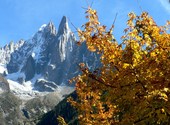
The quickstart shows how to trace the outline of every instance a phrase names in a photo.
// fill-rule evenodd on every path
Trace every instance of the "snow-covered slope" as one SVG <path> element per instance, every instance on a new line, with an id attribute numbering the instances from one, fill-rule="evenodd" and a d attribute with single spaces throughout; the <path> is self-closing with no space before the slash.
<path id="1" fill-rule="evenodd" d="M 38 97 L 46 95 L 50 93 L 51 93 L 51 91 L 47 92 L 49 91 L 39 91 L 36 89 L 35 88 L 34 84 L 35 84 L 37 80 L 46 81 L 41 75 L 38 75 L 34 76 L 34 78 L 30 80 L 25 82 L 25 81 L 20 82 L 19 84 L 18 79 L 18 78 L 23 77 L 25 77 L 24 73 L 16 72 L 17 73 L 8 74 L 6 77 L 7 80 L 9 84 L 10 91 L 15 95 L 21 99 L 24 100 L 28 100 Z M 74 87 L 64 86 L 60 86 L 56 85 L 58 86 L 54 89 L 53 87 L 53 92 L 58 95 L 58 98 L 59 96 L 61 100 L 62 99 L 64 95 L 71 93 L 73 90 L 74 92 Z M 46 86 L 48 86 L 47 84 Z"/>
<path id="2" fill-rule="evenodd" d="M 0 64 L 0 74 L 5 74 L 3 73 L 7 72 L 7 69 L 5 64 Z"/>
<path id="3" fill-rule="evenodd" d="M 8 79 L 10 90 L 13 93 L 22 100 L 26 100 L 25 101 L 38 97 L 41 97 L 46 95 L 50 93 L 55 93 L 60 99 L 60 100 L 64 98 L 64 96 L 74 91 L 74 88 L 73 87 L 65 86 L 59 86 L 52 92 L 45 92 L 47 91 L 42 92 L 35 90 L 33 87 L 32 81 L 28 81 L 22 84 L 20 84 L 17 82 L 13 81 L 9 79 Z"/>
<path id="4" fill-rule="evenodd" d="M 24 44 L 24 40 L 20 40 L 20 41 L 16 43 L 12 42 L 11 42 L 3 47 L 0 47 L 0 63 L 4 65 L 8 63 L 9 63 L 9 62 L 11 58 L 10 57 L 11 53 L 12 53 L 16 50 L 17 50 Z"/>

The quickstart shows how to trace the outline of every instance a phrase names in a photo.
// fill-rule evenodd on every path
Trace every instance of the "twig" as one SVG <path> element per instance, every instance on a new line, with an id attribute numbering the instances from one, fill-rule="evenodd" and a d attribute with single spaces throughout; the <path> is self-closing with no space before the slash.
<path id="1" fill-rule="evenodd" d="M 87 10 L 90 8 L 82 7 L 81 6 L 82 9 Z"/>
<path id="2" fill-rule="evenodd" d="M 118 87 L 108 84 L 107 84 L 101 79 L 97 77 L 97 76 L 90 72 L 87 73 L 86 70 L 88 69 L 83 68 L 79 65 L 78 64 L 79 69 L 85 74 L 88 76 L 86 77 L 88 77 L 106 86 L 112 88 L 116 88 Z"/>
<path id="3" fill-rule="evenodd" d="M 118 13 L 116 13 L 112 26 L 113 25 L 115 24 Z"/>
<path id="4" fill-rule="evenodd" d="M 116 13 L 114 20 L 112 24 L 111 30 L 113 30 L 115 22 L 116 22 L 117 17 L 118 13 Z"/>
<path id="5" fill-rule="evenodd" d="M 74 24 L 73 24 L 69 18 L 68 19 L 71 24 L 76 30 L 77 31 L 78 30 Z"/>
<path id="6" fill-rule="evenodd" d="M 90 8 L 91 8 L 94 2 L 94 0 L 93 0 L 90 6 Z"/>
<path id="7" fill-rule="evenodd" d="M 137 3 L 141 11 L 142 13 L 143 11 L 143 10 L 139 2 L 139 0 L 137 0 Z"/>

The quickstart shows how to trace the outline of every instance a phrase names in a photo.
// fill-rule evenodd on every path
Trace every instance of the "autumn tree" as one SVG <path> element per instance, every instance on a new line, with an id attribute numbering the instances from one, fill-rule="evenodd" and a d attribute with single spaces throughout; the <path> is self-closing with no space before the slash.
<path id="1" fill-rule="evenodd" d="M 90 8 L 88 8 L 86 12 L 86 18 L 89 20 L 83 26 L 83 30 L 78 29 L 78 33 L 80 38 L 79 45 L 83 42 L 87 43 L 88 50 L 101 55 L 100 58 L 102 66 L 92 72 L 84 63 L 79 64 L 82 74 L 72 79 L 73 82 L 76 82 L 76 91 L 78 96 L 78 100 L 69 99 L 72 105 L 78 109 L 79 121 L 81 125 L 112 125 L 116 124 L 121 125 L 130 125 L 134 124 L 138 125 L 149 124 L 170 124 L 170 83 L 170 34 L 168 34 L 170 26 L 170 21 L 164 26 L 158 26 L 147 12 L 144 12 L 138 16 L 133 13 L 128 14 L 129 18 L 127 22 L 127 27 L 124 31 L 125 33 L 122 37 L 122 43 L 118 43 L 113 36 L 112 32 L 114 25 L 107 31 L 105 26 L 100 24 L 96 11 Z"/>

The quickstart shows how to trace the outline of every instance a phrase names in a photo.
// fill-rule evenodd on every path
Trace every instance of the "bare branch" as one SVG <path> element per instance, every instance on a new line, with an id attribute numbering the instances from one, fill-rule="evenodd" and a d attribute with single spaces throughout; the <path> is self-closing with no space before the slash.
<path id="1" fill-rule="evenodd" d="M 142 13 L 143 11 L 143 10 L 139 2 L 139 0 L 137 0 L 137 3 L 141 11 Z"/>
<path id="2" fill-rule="evenodd" d="M 73 24 L 69 18 L 68 19 L 71 24 L 76 30 L 77 32 L 77 27 Z"/>

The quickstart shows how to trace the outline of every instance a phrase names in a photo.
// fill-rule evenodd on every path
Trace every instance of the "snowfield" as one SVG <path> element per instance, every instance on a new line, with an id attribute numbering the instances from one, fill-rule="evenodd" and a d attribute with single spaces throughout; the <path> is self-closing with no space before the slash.
<path id="1" fill-rule="evenodd" d="M 3 74 L 4 72 L 4 70 L 7 74 L 7 70 L 5 65 L 4 64 L 0 64 L 0 73 Z"/>
<path id="2" fill-rule="evenodd" d="M 60 99 L 63 99 L 65 95 L 66 95 L 74 91 L 74 87 L 64 86 L 61 85 L 57 87 L 57 89 L 53 92 L 40 92 L 34 89 L 33 84 L 34 79 L 36 79 L 35 77 L 32 81 L 28 81 L 23 83 L 24 84 L 21 84 L 15 81 L 8 79 L 7 80 L 9 83 L 10 89 L 12 93 L 18 97 L 23 100 L 29 100 L 33 98 L 46 95 L 50 93 L 52 93 L 57 94 Z"/>

